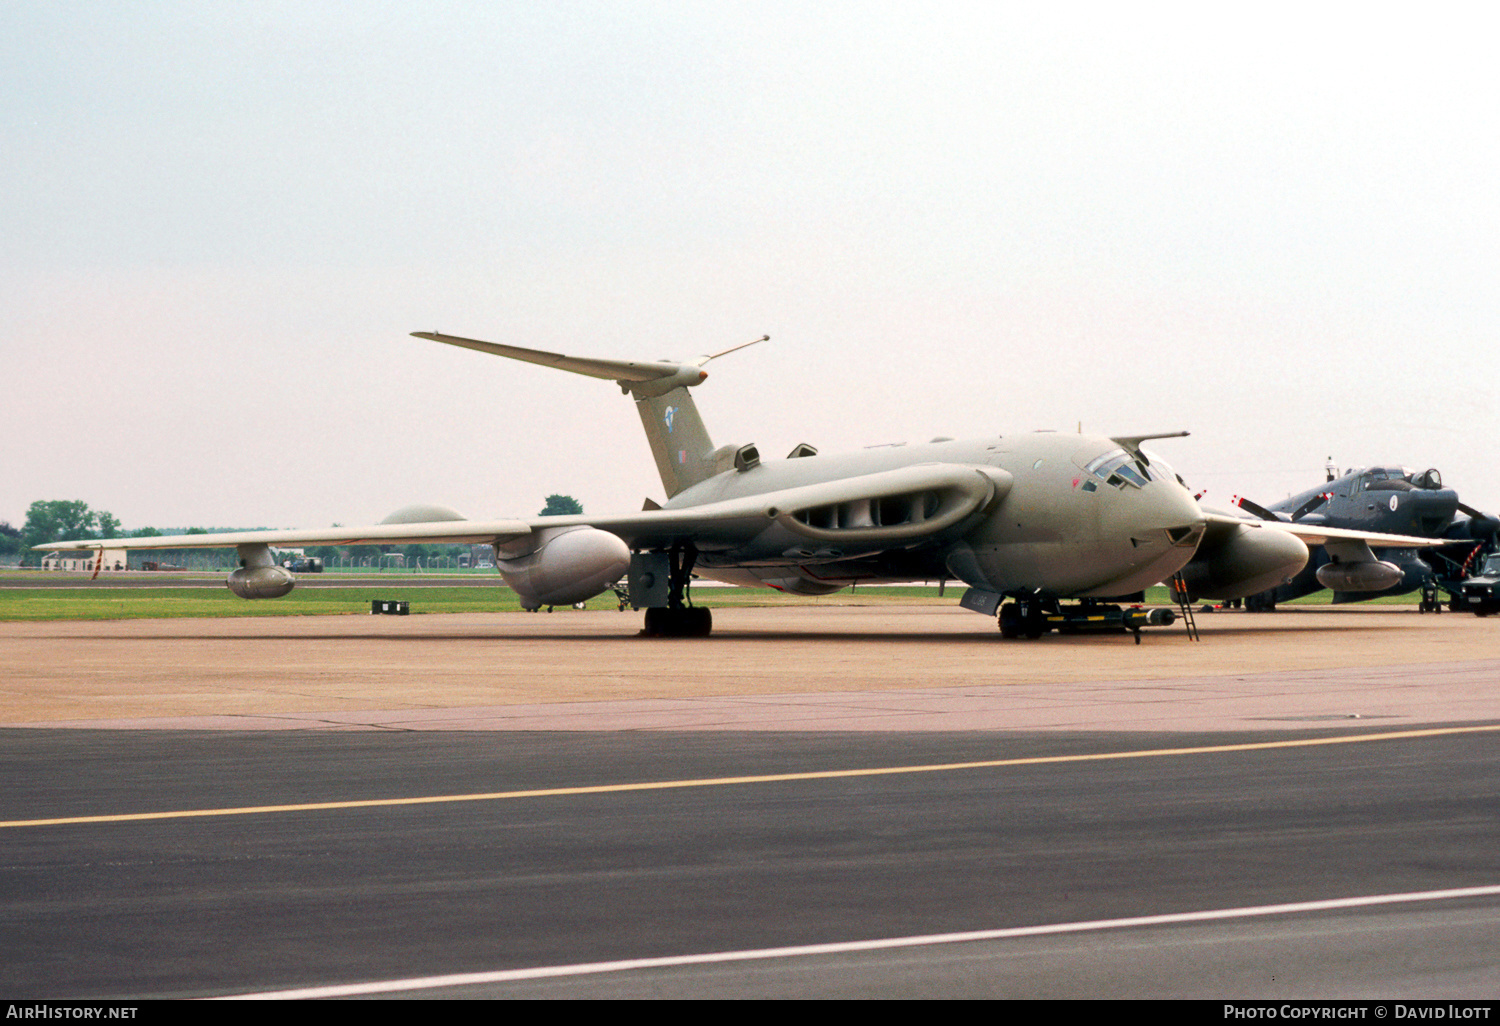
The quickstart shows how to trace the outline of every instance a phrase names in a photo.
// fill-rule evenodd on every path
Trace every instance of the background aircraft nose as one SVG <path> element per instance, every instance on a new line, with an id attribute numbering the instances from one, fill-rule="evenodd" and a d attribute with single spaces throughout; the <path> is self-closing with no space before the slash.
<path id="1" fill-rule="evenodd" d="M 1422 489 L 1402 493 L 1411 506 L 1411 532 L 1427 536 L 1439 535 L 1451 523 L 1458 508 L 1459 502 L 1456 490 L 1444 489 Z"/>

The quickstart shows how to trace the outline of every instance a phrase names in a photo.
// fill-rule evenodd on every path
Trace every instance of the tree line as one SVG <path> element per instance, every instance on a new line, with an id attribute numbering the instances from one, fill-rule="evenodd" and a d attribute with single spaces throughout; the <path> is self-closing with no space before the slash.
<path id="1" fill-rule="evenodd" d="M 121 523 L 107 511 L 93 510 L 82 500 L 39 500 L 31 504 L 22 527 L 18 529 L 8 522 L 0 522 L 0 556 L 19 556 L 23 563 L 39 564 L 39 554 L 29 552 L 33 546 L 71 538 L 94 539 L 120 536 Z"/>

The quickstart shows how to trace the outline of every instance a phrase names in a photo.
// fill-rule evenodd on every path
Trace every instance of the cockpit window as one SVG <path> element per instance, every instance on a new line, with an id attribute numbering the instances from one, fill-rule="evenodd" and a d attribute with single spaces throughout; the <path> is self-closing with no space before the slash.
<path id="1" fill-rule="evenodd" d="M 1171 482 L 1175 480 L 1182 488 L 1187 489 L 1186 483 L 1180 474 L 1168 463 L 1155 453 L 1142 450 L 1143 461 L 1146 465 L 1152 480 Z"/>
<path id="2" fill-rule="evenodd" d="M 1123 449 L 1115 449 L 1091 460 L 1085 467 L 1085 471 L 1118 488 L 1122 488 L 1128 485 L 1134 487 L 1142 487 L 1157 477 L 1146 464 L 1133 457 Z"/>
<path id="3" fill-rule="evenodd" d="M 1428 483 L 1428 475 L 1435 472 L 1419 473 L 1408 467 L 1390 467 L 1370 467 L 1360 472 L 1354 483 L 1353 491 L 1405 491 L 1414 488 L 1423 488 L 1432 487 Z"/>

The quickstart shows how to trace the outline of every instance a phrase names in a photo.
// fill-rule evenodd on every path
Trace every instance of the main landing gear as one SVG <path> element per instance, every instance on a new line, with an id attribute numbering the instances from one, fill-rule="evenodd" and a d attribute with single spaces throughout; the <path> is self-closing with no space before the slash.
<path id="1" fill-rule="evenodd" d="M 712 626 L 711 611 L 706 607 L 677 606 L 646 608 L 643 633 L 647 637 L 706 637 L 711 634 Z"/>
<path id="2" fill-rule="evenodd" d="M 1243 606 L 1246 612 L 1274 612 L 1277 605 L 1275 589 L 1244 597 Z"/>
<path id="3" fill-rule="evenodd" d="M 684 545 L 674 545 L 669 554 L 670 562 L 668 605 L 664 607 L 646 607 L 642 635 L 649 637 L 708 637 L 712 631 L 712 618 L 710 609 L 690 605 L 688 594 L 692 570 L 697 558 L 697 548 L 690 543 Z"/>

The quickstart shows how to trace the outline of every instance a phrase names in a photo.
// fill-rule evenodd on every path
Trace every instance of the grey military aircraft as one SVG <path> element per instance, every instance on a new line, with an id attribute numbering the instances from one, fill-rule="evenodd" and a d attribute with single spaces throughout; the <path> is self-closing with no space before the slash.
<path id="1" fill-rule="evenodd" d="M 494 546 L 499 573 L 528 609 L 575 603 L 598 594 L 628 573 L 630 601 L 644 610 L 646 635 L 705 636 L 711 632 L 711 613 L 690 600 L 692 576 L 815 596 L 860 583 L 959 579 L 969 586 L 962 605 L 998 618 L 1002 635 L 1038 637 L 1068 599 L 1078 600 L 1084 614 L 1183 572 L 1197 596 L 1230 598 L 1255 593 L 1302 569 L 1311 543 L 1341 545 L 1346 563 L 1374 562 L 1367 543 L 1422 544 L 1422 540 L 1204 511 L 1169 465 L 1140 448 L 1143 442 L 1187 433 L 1106 436 L 1041 432 L 874 448 L 828 456 L 803 443 L 781 460 L 764 460 L 754 444 L 714 445 L 689 390 L 707 380 L 706 364 L 743 346 L 684 362 L 631 362 L 578 357 L 422 331 L 416 337 L 615 382 L 636 404 L 667 496 L 663 504 L 648 499 L 640 512 L 472 522 L 443 507 L 407 507 L 375 526 L 192 536 L 193 547 L 237 547 L 242 565 L 226 581 L 233 593 L 247 599 L 280 597 L 294 588 L 293 573 L 276 564 L 271 548 L 312 544 L 487 543 Z M 40 548 L 183 548 L 184 537 L 60 542 Z"/>
<path id="2" fill-rule="evenodd" d="M 1444 545 L 1421 551 L 1413 547 L 1376 548 L 1374 562 L 1352 567 L 1339 564 L 1323 546 L 1313 548 L 1306 566 L 1278 586 L 1246 597 L 1247 609 L 1270 610 L 1280 603 L 1326 588 L 1333 590 L 1336 604 L 1432 588 L 1435 565 L 1452 564 L 1455 571 L 1480 551 L 1494 548 L 1500 520 L 1462 503 L 1454 490 L 1445 486 L 1437 469 L 1417 470 L 1391 465 L 1349 470 L 1340 476 L 1330 464 L 1325 483 L 1266 508 L 1242 498 L 1240 506 L 1259 517 L 1304 525 L 1327 526 L 1444 540 Z"/>

